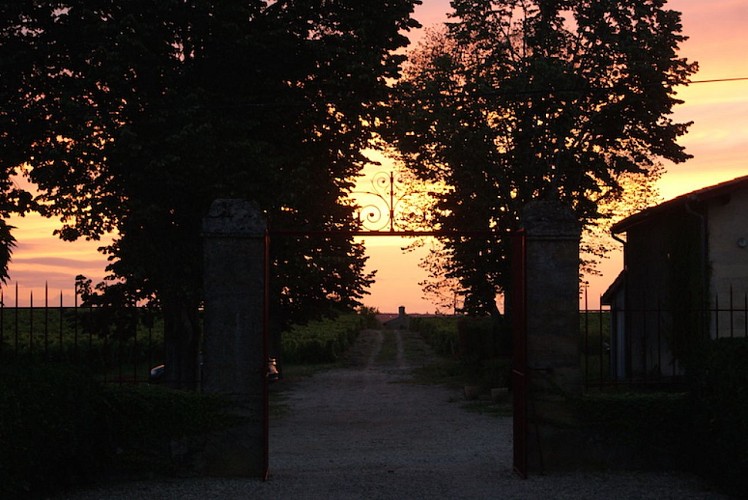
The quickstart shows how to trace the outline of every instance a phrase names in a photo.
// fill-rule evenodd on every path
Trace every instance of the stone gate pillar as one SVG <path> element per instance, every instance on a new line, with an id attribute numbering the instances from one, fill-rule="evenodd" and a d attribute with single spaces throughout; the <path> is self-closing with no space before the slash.
<path id="1" fill-rule="evenodd" d="M 582 392 L 579 345 L 579 247 L 581 226 L 570 209 L 557 200 L 537 200 L 528 204 L 523 212 L 521 221 L 526 233 L 526 258 L 527 362 L 530 379 L 528 398 L 528 466 L 531 472 L 564 467 L 577 451 L 578 443 L 563 431 L 573 418 L 567 395 Z"/>
<path id="2" fill-rule="evenodd" d="M 204 295 L 205 299 L 202 386 L 203 392 L 218 393 L 228 396 L 236 405 L 238 415 L 245 419 L 243 424 L 209 437 L 204 456 L 204 466 L 207 474 L 221 476 L 261 477 L 265 471 L 264 379 L 265 359 L 263 340 L 264 282 L 264 242 L 266 222 L 259 210 L 246 200 L 220 199 L 214 202 L 203 222 L 204 248 Z"/>

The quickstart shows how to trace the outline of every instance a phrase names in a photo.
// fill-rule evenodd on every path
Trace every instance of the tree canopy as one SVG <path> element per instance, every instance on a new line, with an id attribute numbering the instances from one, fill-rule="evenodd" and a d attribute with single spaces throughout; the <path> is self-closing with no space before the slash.
<path id="1" fill-rule="evenodd" d="M 201 220 L 214 198 L 252 199 L 266 213 L 272 227 L 339 229 L 353 227 L 352 208 L 343 201 L 352 179 L 366 161 L 361 151 L 370 145 L 379 102 L 387 97 L 387 82 L 398 77 L 403 56 L 394 52 L 408 43 L 403 33 L 418 24 L 409 16 L 418 0 L 346 0 L 209 2 L 192 0 L 77 1 L 13 1 L 0 2 L 0 157 L 4 199 L 15 209 L 25 210 L 7 179 L 20 168 L 38 188 L 35 209 L 62 222 L 58 233 L 63 239 L 96 238 L 112 230 L 115 241 L 103 250 L 109 255 L 112 278 L 128 292 L 114 294 L 132 301 L 150 299 L 159 302 L 166 315 L 167 339 L 177 346 L 174 379 L 190 380 L 198 334 L 197 319 L 202 277 Z M 358 304 L 371 278 L 363 274 L 364 250 L 349 237 L 329 235 L 322 238 L 285 239 L 273 245 L 275 316 L 300 321 L 309 315 Z"/>
<path id="2" fill-rule="evenodd" d="M 580 221 L 589 223 L 599 216 L 602 202 L 622 196 L 621 179 L 656 174 L 662 158 L 681 163 L 690 157 L 675 140 L 686 132 L 689 124 L 674 122 L 670 115 L 679 101 L 673 93 L 676 86 L 686 84 L 697 66 L 678 55 L 678 46 L 684 39 L 679 13 L 665 8 L 665 0 L 627 0 L 616 2 L 597 0 L 452 0 L 452 21 L 412 52 L 411 63 L 397 87 L 385 133 L 406 165 L 424 179 L 443 182 L 450 188 L 437 198 L 435 206 L 441 228 L 491 231 L 492 236 L 483 238 L 452 238 L 444 241 L 449 277 L 459 278 L 465 295 L 465 310 L 476 313 L 495 310 L 495 296 L 508 285 L 510 233 L 518 227 L 521 208 L 533 198 L 556 197 L 572 208 Z"/>

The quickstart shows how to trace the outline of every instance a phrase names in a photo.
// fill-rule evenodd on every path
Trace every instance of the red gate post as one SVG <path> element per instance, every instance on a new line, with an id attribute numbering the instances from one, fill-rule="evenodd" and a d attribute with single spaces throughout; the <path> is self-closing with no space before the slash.
<path id="1" fill-rule="evenodd" d="M 523 478 L 528 477 L 527 449 L 527 327 L 525 259 L 526 255 L 526 234 L 524 230 L 520 230 L 513 235 L 512 246 L 512 287 L 510 296 L 513 343 L 512 366 L 513 414 L 513 467 L 515 472 Z"/>

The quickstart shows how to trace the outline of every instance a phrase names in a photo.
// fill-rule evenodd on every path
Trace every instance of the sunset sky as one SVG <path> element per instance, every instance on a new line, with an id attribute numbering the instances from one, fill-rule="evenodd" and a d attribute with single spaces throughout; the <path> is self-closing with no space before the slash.
<path id="1" fill-rule="evenodd" d="M 695 83 L 679 92 L 678 96 L 687 102 L 676 109 L 675 121 L 695 121 L 689 133 L 680 141 L 695 158 L 682 165 L 666 165 L 668 171 L 658 185 L 663 200 L 706 186 L 748 174 L 748 80 L 729 82 Z M 14 283 L 19 282 L 21 304 L 28 304 L 30 291 L 34 290 L 35 305 L 42 301 L 45 281 L 49 283 L 50 294 L 58 304 L 60 291 L 71 301 L 74 278 L 79 273 L 98 281 L 104 274 L 105 258 L 95 251 L 101 242 L 64 243 L 51 236 L 57 222 L 35 216 L 11 219 L 18 242 L 10 268 L 11 281 L 4 286 L 6 304 L 13 304 Z M 748 2 L 744 0 L 670 0 L 668 7 L 683 12 L 683 32 L 691 38 L 681 47 L 681 54 L 691 60 L 699 62 L 700 71 L 693 77 L 694 81 L 748 78 Z M 417 266 L 418 254 L 403 255 L 399 249 L 408 241 L 395 238 L 367 238 L 370 269 L 378 269 L 377 280 L 365 302 L 383 312 L 395 311 L 403 304 L 409 312 L 434 312 L 434 306 L 422 300 L 418 282 L 425 277 Z M 416 9 L 416 18 L 425 26 L 432 26 L 445 20 L 449 7 L 449 0 L 424 0 L 424 4 Z M 613 255 L 603 268 L 604 276 L 590 280 L 590 296 L 596 299 L 621 270 L 620 255 Z"/>

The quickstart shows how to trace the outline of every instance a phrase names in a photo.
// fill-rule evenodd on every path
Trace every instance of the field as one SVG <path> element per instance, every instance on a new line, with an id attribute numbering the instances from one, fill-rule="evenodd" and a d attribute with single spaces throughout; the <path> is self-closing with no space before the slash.
<path id="1" fill-rule="evenodd" d="M 163 322 L 143 309 L 122 310 L 115 312 L 111 310 L 67 307 L 60 308 L 0 307 L 0 357 L 11 357 L 37 360 L 64 361 L 84 366 L 104 380 L 142 381 L 147 380 L 149 371 L 152 366 L 163 362 Z"/>
<path id="2" fill-rule="evenodd" d="M 586 384 L 604 383 L 610 379 L 610 344 L 611 340 L 610 323 L 610 311 L 582 311 L 580 315 L 580 340 L 581 366 Z"/>
<path id="3" fill-rule="evenodd" d="M 60 307 L 0 307 L 0 358 L 8 357 L 35 360 L 61 361 L 84 366 L 104 381 L 147 382 L 150 368 L 164 362 L 163 335 L 163 323 L 160 317 L 151 313 L 146 308 L 119 309 Z M 283 360 L 288 363 L 312 365 L 336 362 L 355 339 L 361 329 L 371 325 L 373 315 L 349 313 L 333 319 L 325 319 L 294 326 L 282 334 Z"/>

